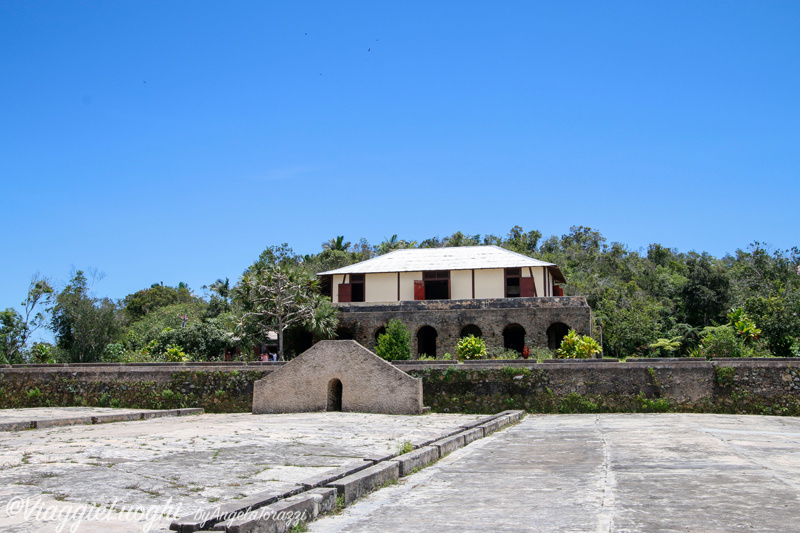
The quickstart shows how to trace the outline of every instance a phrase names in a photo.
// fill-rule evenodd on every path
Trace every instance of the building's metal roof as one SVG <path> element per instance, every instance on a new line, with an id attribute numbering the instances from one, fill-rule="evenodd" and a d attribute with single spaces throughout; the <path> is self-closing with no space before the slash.
<path id="1" fill-rule="evenodd" d="M 322 273 L 319 275 L 413 272 L 443 270 L 460 270 L 537 267 L 549 267 L 556 280 L 565 282 L 563 275 L 556 265 L 535 259 L 493 245 L 491 246 L 479 246 L 400 249 L 365 261 Z"/>

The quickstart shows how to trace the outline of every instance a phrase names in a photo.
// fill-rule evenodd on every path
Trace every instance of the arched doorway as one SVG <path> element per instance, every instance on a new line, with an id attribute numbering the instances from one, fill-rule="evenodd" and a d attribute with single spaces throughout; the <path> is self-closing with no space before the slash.
<path id="1" fill-rule="evenodd" d="M 342 399 L 343 387 L 341 381 L 335 378 L 328 383 L 327 404 L 327 411 L 342 411 Z"/>
<path id="2" fill-rule="evenodd" d="M 339 327 L 336 331 L 336 338 L 339 340 L 354 340 L 355 338 L 354 333 L 352 329 L 348 327 Z"/>
<path id="3" fill-rule="evenodd" d="M 525 329 L 519 324 L 514 323 L 506 326 L 503 332 L 504 346 L 507 349 L 516 351 L 521 354 L 525 345 Z"/>
<path id="4" fill-rule="evenodd" d="M 438 335 L 435 329 L 430 326 L 423 326 L 417 333 L 418 348 L 417 353 L 418 356 L 425 355 L 432 357 L 436 357 L 436 342 Z"/>
<path id="5" fill-rule="evenodd" d="M 374 337 L 374 341 L 375 339 L 376 343 L 381 334 L 382 335 L 386 333 L 386 326 L 380 326 L 375 332 Z"/>
<path id="6" fill-rule="evenodd" d="M 482 332 L 480 328 L 476 325 L 472 324 L 468 324 L 462 328 L 459 337 L 462 338 L 472 335 L 475 337 L 480 338 L 482 337 Z"/>
<path id="7" fill-rule="evenodd" d="M 546 332 L 548 341 L 548 348 L 551 350 L 555 350 L 559 348 L 564 337 L 568 334 L 569 328 L 565 323 L 557 322 L 550 325 Z"/>

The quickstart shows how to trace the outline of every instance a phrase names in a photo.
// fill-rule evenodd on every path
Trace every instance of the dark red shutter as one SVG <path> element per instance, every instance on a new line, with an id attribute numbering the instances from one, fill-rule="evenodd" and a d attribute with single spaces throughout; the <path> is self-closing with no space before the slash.
<path id="1" fill-rule="evenodd" d="M 553 291 L 554 296 L 563 296 L 563 288 L 558 286 L 554 286 Z"/>
<path id="2" fill-rule="evenodd" d="M 414 280 L 414 300 L 425 300 L 425 288 L 423 280 Z"/>
<path id="3" fill-rule="evenodd" d="M 352 288 L 351 284 L 345 284 L 343 283 L 338 285 L 338 303 L 350 303 L 352 300 Z"/>
<path id="4" fill-rule="evenodd" d="M 532 297 L 536 296 L 535 291 L 535 284 L 533 278 L 520 278 L 520 283 L 521 297 Z"/>

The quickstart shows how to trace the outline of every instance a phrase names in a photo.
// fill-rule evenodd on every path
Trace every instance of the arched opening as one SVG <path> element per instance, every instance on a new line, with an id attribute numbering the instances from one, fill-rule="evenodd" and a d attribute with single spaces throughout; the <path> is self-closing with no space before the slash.
<path id="1" fill-rule="evenodd" d="M 354 340 L 355 337 L 352 329 L 348 327 L 339 327 L 336 331 L 336 338 L 339 340 Z"/>
<path id="2" fill-rule="evenodd" d="M 559 348 L 564 337 L 568 334 L 569 328 L 565 323 L 557 322 L 550 325 L 546 332 L 548 341 L 548 348 L 551 350 L 555 350 Z"/>
<path id="3" fill-rule="evenodd" d="M 379 336 L 385 334 L 387 330 L 386 331 L 386 326 L 381 326 L 375 331 L 374 338 L 377 343 Z"/>
<path id="4" fill-rule="evenodd" d="M 521 354 L 525 345 L 525 330 L 521 325 L 514 323 L 515 324 L 510 324 L 503 329 L 504 347 L 507 349 L 516 351 Z"/>
<path id="5" fill-rule="evenodd" d="M 418 356 L 425 355 L 432 357 L 436 357 L 436 342 L 438 334 L 434 328 L 430 326 L 424 326 L 417 332 L 418 350 Z"/>
<path id="6" fill-rule="evenodd" d="M 478 325 L 470 324 L 465 326 L 461 329 L 460 336 L 458 337 L 462 338 L 467 337 L 471 335 L 478 338 L 482 337 L 482 332 Z"/>
<path id="7" fill-rule="evenodd" d="M 343 387 L 341 381 L 335 378 L 328 383 L 327 406 L 327 411 L 342 411 L 342 399 Z"/>

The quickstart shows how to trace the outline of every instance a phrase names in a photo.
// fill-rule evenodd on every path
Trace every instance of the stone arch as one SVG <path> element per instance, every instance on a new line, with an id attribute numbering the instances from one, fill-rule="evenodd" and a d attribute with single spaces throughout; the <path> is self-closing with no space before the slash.
<path id="1" fill-rule="evenodd" d="M 432 357 L 436 357 L 436 347 L 438 334 L 435 328 L 426 324 L 417 331 L 417 347 L 418 345 L 417 356 L 426 355 Z"/>
<path id="2" fill-rule="evenodd" d="M 482 334 L 481 328 L 474 324 L 469 324 L 464 326 L 461 330 L 459 337 L 460 338 L 468 337 L 469 335 L 473 335 L 474 337 L 481 338 Z"/>
<path id="3" fill-rule="evenodd" d="M 328 382 L 327 403 L 327 411 L 342 411 L 342 404 L 343 386 L 340 380 L 335 377 Z"/>
<path id="4" fill-rule="evenodd" d="M 387 330 L 386 325 L 381 326 L 375 330 L 374 335 L 374 339 L 377 344 L 378 337 L 383 334 L 385 334 Z"/>
<path id="5" fill-rule="evenodd" d="M 547 337 L 548 347 L 551 350 L 555 350 L 559 348 L 563 339 L 567 334 L 569 330 L 569 326 L 561 322 L 555 322 L 549 326 L 546 332 Z"/>
<path id="6" fill-rule="evenodd" d="M 355 340 L 355 333 L 352 328 L 343 326 L 339 326 L 336 331 L 336 340 Z"/>
<path id="7" fill-rule="evenodd" d="M 507 324 L 503 331 L 504 345 L 504 349 L 514 350 L 521 354 L 525 345 L 525 329 L 518 323 Z"/>

